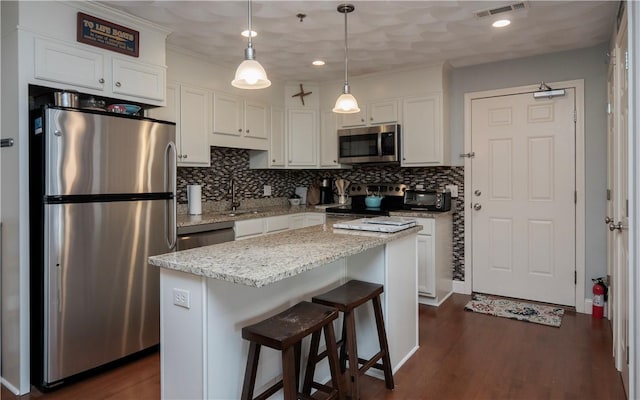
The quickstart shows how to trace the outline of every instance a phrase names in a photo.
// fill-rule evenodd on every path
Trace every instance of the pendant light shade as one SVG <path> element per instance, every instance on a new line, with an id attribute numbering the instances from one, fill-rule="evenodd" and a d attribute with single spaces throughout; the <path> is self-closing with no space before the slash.
<path id="1" fill-rule="evenodd" d="M 234 80 L 230 83 L 234 86 L 241 89 L 260 89 L 268 87 L 271 85 L 271 81 L 267 78 L 267 74 L 262 66 L 255 58 L 255 51 L 252 45 L 252 38 L 250 34 L 248 37 L 248 46 L 245 50 L 245 55 L 244 60 L 238 67 L 236 71 Z M 252 25 L 251 0 L 248 0 L 248 31 L 252 33 Z"/>
<path id="2" fill-rule="evenodd" d="M 355 9 L 353 5 L 349 4 L 343 4 L 337 7 L 337 11 L 344 14 L 345 22 L 345 81 L 343 89 L 343 94 L 339 96 L 332 111 L 336 113 L 344 113 L 342 114 L 356 113 L 360 111 L 357 101 L 354 96 L 350 93 L 350 89 L 348 81 L 348 53 L 347 30 L 347 14 L 352 12 Z"/>

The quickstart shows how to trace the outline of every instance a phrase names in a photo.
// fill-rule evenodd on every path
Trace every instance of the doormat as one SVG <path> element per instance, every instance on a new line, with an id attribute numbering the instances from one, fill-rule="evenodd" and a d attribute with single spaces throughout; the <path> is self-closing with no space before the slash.
<path id="1" fill-rule="evenodd" d="M 467 303 L 464 308 L 466 311 L 470 311 L 529 322 L 541 324 L 556 327 L 560 327 L 565 310 L 560 308 L 535 304 L 478 294 L 472 294 L 472 300 Z"/>

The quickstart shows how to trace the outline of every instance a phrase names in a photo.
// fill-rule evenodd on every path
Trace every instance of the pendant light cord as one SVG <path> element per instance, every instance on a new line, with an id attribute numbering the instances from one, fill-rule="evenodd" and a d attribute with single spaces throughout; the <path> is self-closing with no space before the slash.
<path id="1" fill-rule="evenodd" d="M 347 16 L 348 12 L 344 11 L 345 23 L 344 33 L 345 39 L 345 87 L 348 87 L 348 44 L 347 23 Z"/>
<path id="2" fill-rule="evenodd" d="M 248 27 L 249 31 L 248 38 L 248 47 L 252 49 L 252 31 L 252 11 L 251 0 L 248 0 Z"/>

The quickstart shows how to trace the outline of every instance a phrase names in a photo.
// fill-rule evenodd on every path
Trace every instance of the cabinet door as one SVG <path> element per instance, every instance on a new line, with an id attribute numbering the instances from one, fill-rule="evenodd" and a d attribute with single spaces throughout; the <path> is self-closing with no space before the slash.
<path id="1" fill-rule="evenodd" d="M 297 229 L 305 227 L 305 214 L 295 214 L 290 216 L 289 217 L 289 228 L 292 229 Z"/>
<path id="2" fill-rule="evenodd" d="M 220 93 L 214 93 L 213 116 L 213 133 L 232 135 L 235 136 L 242 136 L 243 131 L 242 124 L 242 100 L 236 96 Z"/>
<path id="3" fill-rule="evenodd" d="M 411 98 L 403 100 L 403 110 L 404 116 L 403 120 L 402 143 L 402 166 L 419 166 L 442 165 L 443 161 L 442 101 L 441 94 L 434 94 L 429 96 L 417 98 Z"/>
<path id="4" fill-rule="evenodd" d="M 361 108 L 360 112 L 356 113 L 346 114 L 341 114 L 341 127 L 350 127 L 365 126 L 367 123 L 367 109 L 366 105 L 361 105 L 360 108 Z"/>
<path id="5" fill-rule="evenodd" d="M 288 110 L 288 166 L 317 166 L 317 112 L 313 110 Z"/>
<path id="6" fill-rule="evenodd" d="M 338 167 L 338 148 L 337 125 L 337 114 L 331 111 L 322 111 L 320 142 L 320 167 Z"/>
<path id="7" fill-rule="evenodd" d="M 285 131 L 284 110 L 277 108 L 271 108 L 271 122 L 269 166 L 276 167 L 285 167 Z"/>
<path id="8" fill-rule="evenodd" d="M 244 136 L 247 137 L 268 140 L 267 131 L 267 106 L 263 104 L 255 102 L 245 101 L 244 114 Z"/>
<path id="9" fill-rule="evenodd" d="M 170 83 L 171 84 L 167 84 L 166 93 L 166 106 L 154 108 L 147 111 L 147 116 L 155 119 L 173 122 L 177 123 L 176 136 L 180 135 L 178 133 L 180 120 L 179 116 L 180 112 L 180 89 L 179 85 Z"/>
<path id="10" fill-rule="evenodd" d="M 430 296 L 435 296 L 435 270 L 434 247 L 434 239 L 432 235 L 424 235 L 420 234 L 416 236 L 417 253 L 418 275 L 418 291 L 423 294 Z"/>
<path id="11" fill-rule="evenodd" d="M 263 234 L 264 230 L 264 218 L 258 218 L 254 219 L 242 220 L 234 222 L 235 239 L 237 240 L 250 237 L 258 236 Z"/>
<path id="12" fill-rule="evenodd" d="M 116 94 L 120 94 L 156 100 L 164 101 L 165 97 L 166 79 L 166 72 L 164 67 L 130 61 L 114 57 L 112 64 L 113 69 L 112 74 L 113 78 L 112 85 L 112 92 Z"/>
<path id="13" fill-rule="evenodd" d="M 103 90 L 105 81 L 103 68 L 104 62 L 102 54 L 42 39 L 35 39 L 35 55 L 34 59 L 35 63 L 35 78 L 38 79 L 84 87 L 92 89 Z"/>
<path id="14" fill-rule="evenodd" d="M 317 213 L 306 213 L 305 221 L 304 225 L 305 227 L 317 225 L 321 225 L 325 223 L 325 214 Z"/>
<path id="15" fill-rule="evenodd" d="M 265 233 L 269 233 L 287 230 L 289 229 L 290 224 L 288 215 L 283 215 L 281 216 L 277 216 L 265 218 Z"/>
<path id="16" fill-rule="evenodd" d="M 204 89 L 190 87 L 182 85 L 180 95 L 180 120 L 181 146 L 180 153 L 182 157 L 179 161 L 178 165 L 185 166 L 210 166 L 210 149 L 208 141 L 209 123 L 209 102 L 210 92 Z"/>
<path id="17" fill-rule="evenodd" d="M 398 100 L 390 100 L 388 101 L 383 101 L 370 104 L 368 108 L 369 110 L 368 120 L 369 124 L 381 124 L 396 123 L 398 120 Z"/>

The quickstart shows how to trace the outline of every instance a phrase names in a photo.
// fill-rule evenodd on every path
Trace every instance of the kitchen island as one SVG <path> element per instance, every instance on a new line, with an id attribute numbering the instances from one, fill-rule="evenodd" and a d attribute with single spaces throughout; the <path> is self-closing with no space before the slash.
<path id="1" fill-rule="evenodd" d="M 415 227 L 393 234 L 334 230 L 330 225 L 319 225 L 254 238 L 150 257 L 150 263 L 161 267 L 161 392 L 164 399 L 183 398 L 238 399 L 241 391 L 248 344 L 241 336 L 242 328 L 282 311 L 298 302 L 336 287 L 350 279 L 357 279 L 384 284 L 383 309 L 389 342 L 391 362 L 394 372 L 418 349 L 418 334 L 416 246 L 415 236 L 421 227 Z M 375 353 L 378 348 L 372 309 L 366 306 L 357 315 L 359 353 L 366 357 Z M 263 347 L 256 385 L 256 392 L 276 381 L 281 373 L 280 353 Z M 316 372 L 318 381 L 330 379 L 325 359 Z M 303 354 L 308 348 L 308 340 L 303 343 Z M 337 334 L 342 324 L 335 324 Z"/>

